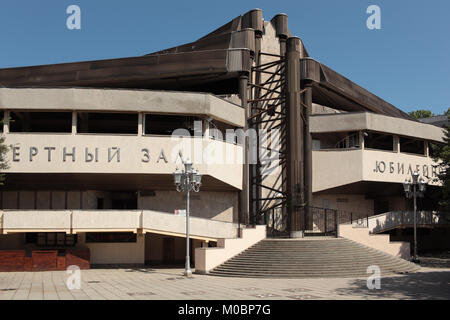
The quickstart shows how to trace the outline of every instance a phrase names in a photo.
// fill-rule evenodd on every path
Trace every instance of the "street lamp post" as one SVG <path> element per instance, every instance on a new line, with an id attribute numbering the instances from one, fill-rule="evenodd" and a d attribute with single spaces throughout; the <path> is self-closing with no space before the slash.
<path id="1" fill-rule="evenodd" d="M 190 248 L 189 244 L 190 240 L 190 227 L 189 223 L 190 205 L 190 191 L 200 192 L 201 180 L 202 175 L 196 170 L 192 166 L 192 162 L 188 159 L 184 164 L 184 170 L 180 171 L 177 167 L 175 172 L 173 173 L 174 177 L 174 181 L 176 188 L 177 192 L 186 192 L 187 196 L 186 209 L 186 253 L 185 272 L 185 276 L 189 277 L 193 274 L 190 268 Z"/>
<path id="2" fill-rule="evenodd" d="M 413 261 L 418 262 L 417 247 L 417 222 L 416 218 L 417 212 L 417 196 L 423 198 L 426 187 L 425 181 L 421 176 L 419 180 L 419 174 L 417 171 L 412 173 L 412 180 L 407 178 L 403 184 L 405 193 L 407 198 L 413 198 L 414 208 L 414 214 L 413 218 L 414 224 L 414 252 Z M 418 186 L 418 191 L 417 189 Z"/>

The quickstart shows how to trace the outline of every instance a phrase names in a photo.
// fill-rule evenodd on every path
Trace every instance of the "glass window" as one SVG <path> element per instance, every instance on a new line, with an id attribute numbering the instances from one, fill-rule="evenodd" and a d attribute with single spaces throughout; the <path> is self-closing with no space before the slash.
<path id="1" fill-rule="evenodd" d="M 317 139 L 312 139 L 312 150 L 320 150 L 321 148 L 321 141 Z"/>
<path id="2" fill-rule="evenodd" d="M 77 133 L 99 133 L 122 134 L 137 134 L 138 130 L 138 113 L 102 113 L 80 112 L 77 115 Z"/>
<path id="3" fill-rule="evenodd" d="M 74 246 L 77 241 L 77 235 L 72 235 L 64 233 L 44 232 L 37 233 L 26 233 L 25 240 L 26 238 L 26 243 L 36 244 L 38 246 L 51 247 Z"/>
<path id="4" fill-rule="evenodd" d="M 145 114 L 145 134 L 164 135 L 172 135 L 173 131 L 177 129 L 187 129 L 189 133 L 192 137 L 194 134 L 194 121 L 201 121 L 201 119 L 197 117 L 193 116 L 171 115 L 167 115 Z"/>
<path id="5" fill-rule="evenodd" d="M 123 243 L 136 242 L 136 234 L 131 232 L 96 232 L 94 233 L 86 233 L 86 243 Z"/>
<path id="6" fill-rule="evenodd" d="M 34 112 L 12 111 L 10 113 L 10 132 L 37 132 L 48 133 L 46 132 L 55 133 L 70 133 L 72 129 L 72 112 Z"/>
<path id="7" fill-rule="evenodd" d="M 402 137 L 400 137 L 400 152 L 410 153 L 424 155 L 425 153 L 425 145 L 423 140 L 419 140 Z"/>
<path id="8" fill-rule="evenodd" d="M 372 149 L 384 150 L 389 151 L 394 151 L 394 139 L 392 135 L 388 135 L 379 133 L 371 132 L 365 132 L 363 133 L 364 137 L 364 140 L 365 148 Z"/>

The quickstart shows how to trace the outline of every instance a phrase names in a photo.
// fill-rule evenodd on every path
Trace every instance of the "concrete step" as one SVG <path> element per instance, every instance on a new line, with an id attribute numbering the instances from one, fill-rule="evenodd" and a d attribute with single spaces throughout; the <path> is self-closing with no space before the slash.
<path id="1" fill-rule="evenodd" d="M 310 263 L 298 262 L 288 262 L 280 264 L 270 263 L 265 263 L 262 261 L 253 261 L 250 260 L 246 261 L 234 261 L 226 265 L 243 267 L 266 268 L 281 268 L 298 267 L 305 268 L 309 267 L 316 268 L 342 268 L 347 267 L 366 266 L 380 264 L 384 267 L 392 266 L 397 267 L 407 267 L 409 266 L 402 263 L 385 261 L 381 263 L 378 261 L 371 260 L 355 262 L 356 263 L 334 263 L 330 266 L 326 265 L 324 267 L 323 263 L 314 262 Z"/>
<path id="2" fill-rule="evenodd" d="M 217 272 L 211 272 L 210 274 L 215 276 L 230 277 L 254 278 L 289 278 L 293 279 L 306 278 L 367 278 L 368 275 L 362 273 L 360 274 L 356 273 L 342 274 L 322 273 L 318 274 L 280 274 L 260 275 L 247 273 L 241 273 L 243 274 L 232 272 L 233 273 Z M 381 276 L 389 276 L 394 273 L 389 273 L 387 274 L 381 274 Z"/>
<path id="3" fill-rule="evenodd" d="M 408 273 L 417 271 L 419 267 L 412 263 L 346 239 L 333 238 L 329 239 L 306 240 L 278 239 L 263 240 L 212 270 L 210 274 L 215 275 L 245 277 L 281 277 L 285 278 L 326 277 L 355 277 L 360 276 L 367 277 L 367 267 L 371 265 L 379 266 L 382 274 Z"/>

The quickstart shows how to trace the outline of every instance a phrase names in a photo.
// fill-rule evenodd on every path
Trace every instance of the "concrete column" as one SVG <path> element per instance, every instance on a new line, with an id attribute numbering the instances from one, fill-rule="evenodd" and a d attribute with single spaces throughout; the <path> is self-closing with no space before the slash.
<path id="1" fill-rule="evenodd" d="M 257 133 L 256 148 L 256 158 L 257 156 L 256 162 L 249 165 L 250 174 L 249 178 L 251 183 L 250 184 L 250 193 L 249 212 L 251 219 L 250 223 L 254 225 L 263 223 L 262 219 L 259 215 L 260 209 L 261 187 L 259 186 L 261 183 L 261 166 L 259 160 L 260 153 L 259 138 L 258 131 L 259 133 L 259 125 L 253 123 L 250 128 Z M 260 57 L 261 47 L 262 33 L 255 30 L 255 65 L 257 66 L 261 65 L 261 55 Z M 254 83 L 261 84 L 261 73 L 257 72 L 256 71 L 255 76 Z M 260 97 L 261 91 L 259 88 L 255 88 L 255 94 L 253 98 L 257 98 Z M 254 111 L 250 108 L 249 112 L 252 114 L 248 116 L 252 116 L 259 111 Z M 256 117 L 253 121 L 259 121 L 262 119 L 260 117 Z M 261 107 L 261 103 L 257 103 L 257 107 Z"/>
<path id="2" fill-rule="evenodd" d="M 359 143 L 361 150 L 364 150 L 365 146 L 364 139 L 364 133 L 363 131 L 359 131 Z"/>
<path id="3" fill-rule="evenodd" d="M 428 157 L 429 157 L 430 154 L 429 151 L 430 146 L 428 141 L 424 141 L 425 156 Z"/>
<path id="4" fill-rule="evenodd" d="M 289 35 L 288 21 L 288 17 L 286 14 L 282 13 L 277 15 L 272 19 L 272 23 L 274 23 L 276 32 L 276 36 L 279 38 L 280 46 L 280 55 L 284 57 L 286 53 L 286 41 Z"/>
<path id="5" fill-rule="evenodd" d="M 10 121 L 9 122 L 10 116 L 10 112 L 9 110 L 5 110 L 4 112 L 3 127 L 3 133 L 5 134 L 9 133 L 9 129 Z"/>
<path id="6" fill-rule="evenodd" d="M 71 131 L 72 135 L 78 134 L 77 133 L 77 113 L 78 112 L 74 111 L 72 113 L 72 129 Z"/>
<path id="7" fill-rule="evenodd" d="M 260 166 L 258 163 L 254 164 L 248 165 L 248 176 L 247 180 L 249 185 L 248 212 L 249 220 L 250 224 L 257 224 L 263 221 L 257 221 L 259 209 L 261 193 L 261 189 L 258 185 L 260 182 Z M 264 30 L 264 23 L 261 9 L 253 9 L 242 16 L 241 24 L 242 29 L 249 28 L 254 30 L 254 65 L 258 67 L 261 63 L 260 60 L 261 42 Z M 260 74 L 256 73 L 252 82 L 258 84 L 260 83 Z M 247 121 L 252 114 L 252 110 L 248 107 L 246 117 Z M 250 127 L 255 130 L 259 129 L 257 124 Z M 258 97 L 257 88 L 255 88 L 255 93 L 253 98 Z M 257 156 L 259 159 L 259 145 L 257 148 Z M 244 149 L 248 151 L 248 143 Z M 245 107 L 247 109 L 247 102 Z M 248 161 L 246 161 L 247 165 Z"/>
<path id="8" fill-rule="evenodd" d="M 286 57 L 287 44 L 287 40 L 289 36 L 288 19 L 287 14 L 277 14 L 272 20 L 275 26 L 276 32 L 276 36 L 278 37 L 280 45 L 280 56 L 284 58 Z M 285 193 L 288 190 L 286 182 L 287 180 L 287 174 L 286 170 L 282 170 L 282 189 Z M 286 205 L 281 207 L 282 212 L 282 216 L 284 217 L 288 216 L 287 209 Z M 281 110 L 286 110 L 286 104 L 283 102 L 281 106 Z"/>
<path id="9" fill-rule="evenodd" d="M 143 128 L 143 114 L 144 113 L 140 112 L 138 114 L 138 136 L 140 136 L 144 135 Z"/>
<path id="10" fill-rule="evenodd" d="M 305 213 L 304 222 L 307 230 L 312 230 L 313 227 L 310 206 L 311 208 L 313 200 L 312 191 L 312 136 L 311 136 L 309 123 L 312 107 L 312 88 L 311 84 L 305 84 L 304 103 L 304 116 L 305 120 L 304 137 L 304 160 L 305 192 Z"/>
<path id="11" fill-rule="evenodd" d="M 394 152 L 400 153 L 400 140 L 399 136 L 395 135 L 394 134 L 393 139 L 394 147 L 393 145 Z"/>
<path id="12" fill-rule="evenodd" d="M 249 224 L 249 168 L 248 161 L 249 163 L 248 146 L 248 137 L 244 136 L 242 143 L 243 151 L 244 152 L 243 157 L 244 164 L 243 165 L 243 172 L 242 191 L 240 192 L 239 211 L 238 222 L 240 223 Z M 244 107 L 246 120 L 244 126 L 245 133 L 248 129 L 248 124 L 247 120 L 250 113 L 248 103 L 248 75 L 242 75 L 239 79 L 239 92 L 241 100 L 241 106 Z"/>
<path id="13" fill-rule="evenodd" d="M 203 138 L 206 139 L 210 139 L 210 124 L 208 120 L 204 119 L 203 121 L 202 119 L 203 134 Z"/>
<path id="14" fill-rule="evenodd" d="M 296 37 L 291 37 L 287 40 L 286 63 L 285 69 L 286 71 L 286 94 L 287 136 L 287 149 L 286 147 L 287 161 L 286 165 L 287 171 L 287 201 L 288 225 L 290 229 L 291 236 L 296 237 L 300 234 L 303 229 L 304 199 L 305 188 L 304 187 L 304 164 L 303 159 L 304 137 L 304 125 L 302 117 L 302 109 L 300 97 L 300 66 L 301 40 Z"/>

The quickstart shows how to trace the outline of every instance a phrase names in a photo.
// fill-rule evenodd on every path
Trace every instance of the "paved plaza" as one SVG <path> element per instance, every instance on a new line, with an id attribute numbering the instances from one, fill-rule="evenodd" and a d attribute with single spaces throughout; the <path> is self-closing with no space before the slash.
<path id="1" fill-rule="evenodd" d="M 165 300 L 178 299 L 193 299 L 197 300 L 210 299 L 230 300 L 235 299 L 249 300 L 284 299 L 304 300 L 317 299 L 450 299 L 450 268 L 422 268 L 420 272 L 414 274 L 390 276 L 381 278 L 381 290 L 368 290 L 366 278 L 277 279 L 229 278 L 194 274 L 192 278 L 188 279 L 182 276 L 183 269 L 129 268 L 131 269 L 94 269 L 81 271 L 81 288 L 69 290 L 66 284 L 69 274 L 63 271 L 33 272 L 18 272 L 0 273 L 0 300 L 41 300 L 86 300 L 97 299 L 106 300 L 115 299 L 124 300 L 161 299 Z"/>

